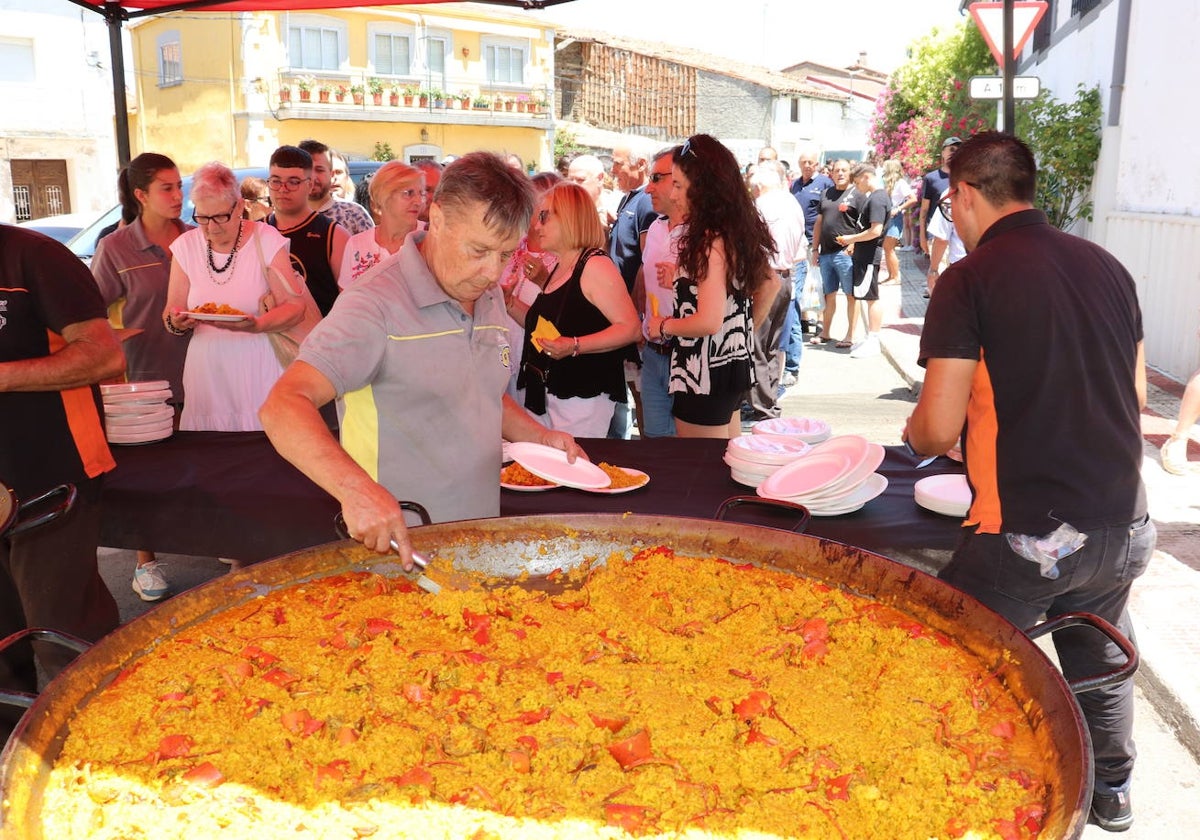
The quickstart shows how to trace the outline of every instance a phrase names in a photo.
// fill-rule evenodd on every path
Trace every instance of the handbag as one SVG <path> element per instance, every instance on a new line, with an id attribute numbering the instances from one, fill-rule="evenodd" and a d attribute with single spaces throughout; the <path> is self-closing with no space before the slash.
<path id="1" fill-rule="evenodd" d="M 821 312 L 824 308 L 823 286 L 819 270 L 815 267 L 810 267 L 807 272 L 801 295 L 800 306 L 801 311 Z"/>
<path id="2" fill-rule="evenodd" d="M 292 278 L 299 281 L 299 292 L 289 279 L 267 263 L 263 254 L 260 240 L 255 237 L 259 258 L 269 289 L 273 289 L 272 276 L 278 280 L 282 291 L 293 298 L 300 298 L 304 307 L 304 313 L 300 321 L 284 330 L 267 332 L 267 336 L 276 357 L 285 370 L 296 357 L 301 344 L 315 325 L 321 320 L 322 315 L 306 284 L 292 272 Z M 268 291 L 259 301 L 259 315 L 264 314 L 280 304 L 274 291 Z"/>

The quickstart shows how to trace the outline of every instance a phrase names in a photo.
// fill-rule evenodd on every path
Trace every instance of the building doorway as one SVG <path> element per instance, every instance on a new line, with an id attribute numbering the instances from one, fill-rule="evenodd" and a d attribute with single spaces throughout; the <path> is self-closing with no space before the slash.
<path id="1" fill-rule="evenodd" d="M 10 163 L 16 222 L 70 213 L 71 207 L 66 160 L 19 160 L 13 159 Z"/>

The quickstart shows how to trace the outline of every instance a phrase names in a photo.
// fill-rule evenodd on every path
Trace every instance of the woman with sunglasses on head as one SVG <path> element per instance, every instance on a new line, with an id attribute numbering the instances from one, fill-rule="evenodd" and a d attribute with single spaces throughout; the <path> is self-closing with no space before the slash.
<path id="1" fill-rule="evenodd" d="M 265 179 L 254 176 L 247 176 L 242 181 L 240 187 L 241 194 L 244 201 L 243 218 L 258 222 L 264 220 L 270 214 L 272 206 L 268 185 Z"/>
<path id="2" fill-rule="evenodd" d="M 339 287 L 345 288 L 369 269 L 400 249 L 409 233 L 416 229 L 425 199 L 425 178 L 421 171 L 399 161 L 390 161 L 380 168 L 369 181 L 368 189 L 372 214 L 377 226 L 349 236 L 338 277 Z"/>
<path id="3" fill-rule="evenodd" d="M 137 156 L 119 173 L 118 190 L 124 214 L 134 220 L 98 241 L 90 267 L 115 325 L 140 332 L 122 344 L 127 359 L 126 376 L 129 381 L 167 381 L 171 391 L 170 402 L 178 406 L 184 402 L 182 376 L 188 342 L 172 338 L 158 326 L 166 300 L 172 262 L 170 246 L 191 227 L 180 220 L 183 203 L 181 176 L 173 160 L 163 155 L 149 152 Z M 153 552 L 139 550 L 132 584 L 135 592 L 145 601 L 157 601 L 169 593 L 169 586 L 158 566 Z"/>
<path id="4" fill-rule="evenodd" d="M 191 197 L 195 207 L 192 220 L 199 226 L 179 237 L 170 248 L 175 256 L 162 320 L 167 332 L 180 337 L 191 334 L 183 375 L 187 397 L 180 423 L 181 430 L 236 431 L 262 430 L 257 412 L 282 370 L 266 333 L 288 329 L 300 321 L 305 310 L 291 266 L 287 240 L 274 228 L 264 223 L 243 219 L 244 204 L 234 172 L 222 164 L 213 162 L 201 167 L 194 175 Z M 261 298 L 271 291 L 277 304 L 267 312 L 258 315 Z M 214 304 L 223 312 L 192 315 L 207 304 Z"/>
<path id="5" fill-rule="evenodd" d="M 740 434 L 739 407 L 748 389 L 753 385 L 752 346 L 754 330 L 751 307 L 760 307 L 764 315 L 777 293 L 779 278 L 771 269 L 769 259 L 775 248 L 774 240 L 745 187 L 734 155 L 714 137 L 696 134 L 675 151 L 671 197 L 684 219 L 685 230 L 680 237 L 675 276 L 675 304 L 672 314 L 650 317 L 647 329 L 652 339 L 673 342 L 669 391 L 673 394 L 673 412 L 678 436 L 729 438 Z"/>
<path id="6" fill-rule="evenodd" d="M 525 326 L 522 369 L 516 386 L 526 389 L 524 404 L 546 427 L 581 437 L 606 437 L 616 403 L 625 400 L 624 349 L 637 340 L 641 329 L 637 313 L 621 275 L 603 249 L 606 240 L 591 196 L 580 186 L 569 182 L 556 184 L 541 197 L 531 225 L 531 235 L 557 262 L 540 293 L 529 306 L 514 296 L 507 295 L 508 315 Z M 536 261 L 529 262 L 531 270 L 537 269 Z M 545 323 L 553 326 L 548 337 Z"/>

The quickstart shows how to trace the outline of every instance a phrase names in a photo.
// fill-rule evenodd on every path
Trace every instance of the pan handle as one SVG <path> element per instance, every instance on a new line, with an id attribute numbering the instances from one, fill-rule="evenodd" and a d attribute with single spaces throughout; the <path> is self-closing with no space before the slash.
<path id="1" fill-rule="evenodd" d="M 64 496 L 55 506 L 41 514 L 19 522 L 10 527 L 5 536 L 10 537 L 31 530 L 49 522 L 70 511 L 76 501 L 77 493 L 76 487 L 72 484 L 62 484 L 20 505 L 18 516 L 24 512 L 57 496 Z"/>
<path id="2" fill-rule="evenodd" d="M 398 502 L 401 509 L 415 513 L 421 521 L 421 525 L 430 525 L 432 522 L 431 517 L 426 508 L 417 502 L 402 500 Z M 351 539 L 342 512 L 340 511 L 334 516 L 334 525 L 335 531 L 339 538 L 344 539 Z"/>
<path id="3" fill-rule="evenodd" d="M 760 505 L 797 513 L 798 522 L 790 529 L 794 532 L 801 533 L 805 531 L 811 519 L 811 514 L 807 508 L 802 505 L 784 501 L 773 500 L 751 495 L 742 495 L 728 498 L 720 504 L 714 516 L 717 521 L 725 520 L 728 512 L 734 508 L 743 505 Z"/>
<path id="4" fill-rule="evenodd" d="M 1026 635 L 1032 640 L 1071 626 L 1087 626 L 1101 633 L 1118 646 L 1126 658 L 1126 662 L 1114 670 L 1097 675 L 1067 681 L 1072 692 L 1078 694 L 1116 684 L 1131 678 L 1140 665 L 1140 657 L 1133 643 L 1120 632 L 1114 625 L 1094 614 L 1078 612 L 1063 614 L 1026 630 Z"/>
<path id="5" fill-rule="evenodd" d="M 28 628 L 12 634 L 0 641 L 0 655 L 19 642 L 27 638 L 53 643 L 71 650 L 78 654 L 86 652 L 92 645 L 86 640 L 60 631 L 44 628 Z M 8 705 L 26 709 L 32 706 L 39 695 L 23 692 L 0 690 L 0 705 Z"/>

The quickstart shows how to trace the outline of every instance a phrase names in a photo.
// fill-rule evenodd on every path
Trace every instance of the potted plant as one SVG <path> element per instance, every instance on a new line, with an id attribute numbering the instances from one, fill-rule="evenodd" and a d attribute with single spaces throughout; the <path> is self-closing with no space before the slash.
<path id="1" fill-rule="evenodd" d="M 515 100 L 510 97 L 505 97 L 504 102 L 504 106 L 506 111 L 511 112 L 515 110 L 516 104 Z"/>
<path id="2" fill-rule="evenodd" d="M 340 103 L 344 101 L 345 97 L 349 90 L 347 86 L 343 84 L 338 84 L 334 89 L 334 96 L 336 101 Z"/>
<path id="3" fill-rule="evenodd" d="M 524 94 L 520 94 L 516 99 L 517 111 L 522 113 L 527 112 L 530 108 L 530 97 Z"/>
<path id="4" fill-rule="evenodd" d="M 419 89 L 416 95 L 419 107 L 424 108 L 428 107 L 431 91 L 424 89 Z"/>
<path id="5" fill-rule="evenodd" d="M 408 85 L 403 89 L 404 104 L 409 107 L 413 106 L 414 102 L 422 93 L 416 85 Z"/>
<path id="6" fill-rule="evenodd" d="M 473 101 L 472 106 L 474 110 L 489 110 L 491 107 L 491 101 L 482 95 L 477 97 Z"/>
<path id="7" fill-rule="evenodd" d="M 539 97 L 539 98 L 533 102 L 534 113 L 544 113 L 548 110 L 549 104 L 547 100 Z"/>
<path id="8" fill-rule="evenodd" d="M 374 105 L 382 105 L 382 96 L 384 88 L 382 80 L 378 78 L 372 77 L 368 82 L 368 87 L 372 95 Z"/>
<path id="9" fill-rule="evenodd" d="M 393 107 L 400 107 L 400 87 L 397 85 L 392 85 L 389 89 L 389 105 Z"/>
<path id="10" fill-rule="evenodd" d="M 469 109 L 471 100 L 471 94 L 467 91 L 461 91 L 457 96 L 458 107 L 463 110 Z"/>
<path id="11" fill-rule="evenodd" d="M 290 105 L 291 99 L 291 88 L 287 85 L 281 85 L 279 92 L 279 101 L 281 106 L 285 106 Z"/>
<path id="12" fill-rule="evenodd" d="M 361 85 L 352 85 L 350 91 L 354 105 L 362 105 L 364 102 L 364 87 Z"/>
<path id="13" fill-rule="evenodd" d="M 305 102 L 311 101 L 311 90 L 313 85 L 313 81 L 312 77 L 302 76 L 297 78 L 296 82 L 300 97 L 300 101 Z"/>
<path id="14" fill-rule="evenodd" d="M 317 87 L 318 101 L 322 103 L 329 103 L 331 92 L 331 88 L 329 84 L 322 81 Z"/>
<path id="15" fill-rule="evenodd" d="M 446 104 L 445 93 L 439 89 L 432 89 L 429 93 L 434 108 L 445 108 Z"/>

